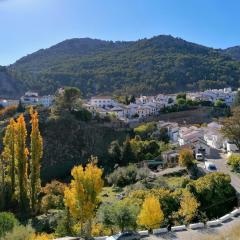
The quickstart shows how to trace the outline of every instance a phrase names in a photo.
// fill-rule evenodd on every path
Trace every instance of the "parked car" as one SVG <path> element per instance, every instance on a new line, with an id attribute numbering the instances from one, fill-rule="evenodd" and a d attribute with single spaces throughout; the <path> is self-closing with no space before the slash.
<path id="1" fill-rule="evenodd" d="M 205 162 L 204 168 L 209 172 L 216 172 L 217 170 L 217 168 L 215 164 L 211 162 Z"/>
<path id="2" fill-rule="evenodd" d="M 127 232 L 119 233 L 117 234 L 106 238 L 106 240 L 140 240 L 141 237 L 140 234 L 134 231 L 125 231 Z"/>
<path id="3" fill-rule="evenodd" d="M 197 153 L 195 157 L 197 159 L 195 160 L 202 161 L 204 160 L 204 157 L 202 153 Z"/>

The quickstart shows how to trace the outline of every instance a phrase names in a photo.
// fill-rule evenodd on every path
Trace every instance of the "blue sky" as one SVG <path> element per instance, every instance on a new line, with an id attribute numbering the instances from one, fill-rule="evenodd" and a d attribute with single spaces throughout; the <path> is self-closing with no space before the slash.
<path id="1" fill-rule="evenodd" d="M 13 63 L 19 58 L 42 48 L 46 48 L 63 40 L 75 37 L 87 37 L 111 40 L 135 40 L 141 38 L 162 34 L 168 34 L 179 37 L 194 42 L 217 48 L 224 48 L 236 45 L 240 45 L 240 0 L 0 0 L 0 65 L 5 65 Z"/>

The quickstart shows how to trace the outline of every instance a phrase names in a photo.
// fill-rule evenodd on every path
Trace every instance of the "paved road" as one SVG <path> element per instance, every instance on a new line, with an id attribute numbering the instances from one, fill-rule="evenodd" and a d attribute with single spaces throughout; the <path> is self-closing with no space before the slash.
<path id="1" fill-rule="evenodd" d="M 212 234 L 216 235 L 217 234 L 223 234 L 227 232 L 227 231 L 231 231 L 232 228 L 236 226 L 240 227 L 240 217 L 236 218 L 234 218 L 228 222 L 223 224 L 218 227 L 207 228 L 196 230 L 189 230 L 180 232 L 170 233 L 159 235 L 157 236 L 151 235 L 148 237 L 143 239 L 150 240 L 199 240 L 200 238 L 201 237 Z"/>
<path id="2" fill-rule="evenodd" d="M 205 159 L 208 161 L 213 162 L 216 166 L 219 172 L 222 172 L 230 175 L 231 179 L 231 183 L 234 188 L 240 193 L 240 177 L 231 171 L 228 165 L 227 164 L 227 155 L 218 150 L 214 149 L 212 149 L 211 154 L 212 155 L 208 158 Z M 203 168 L 204 164 L 202 163 L 199 164 L 199 166 Z"/>

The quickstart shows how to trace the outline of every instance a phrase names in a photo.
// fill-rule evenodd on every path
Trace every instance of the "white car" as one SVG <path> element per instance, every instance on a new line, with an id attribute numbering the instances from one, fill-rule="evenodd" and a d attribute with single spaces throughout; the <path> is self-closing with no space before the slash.
<path id="1" fill-rule="evenodd" d="M 217 168 L 215 164 L 211 162 L 205 162 L 204 168 L 209 172 L 216 172 L 217 170 Z"/>
<path id="2" fill-rule="evenodd" d="M 201 153 L 197 153 L 195 157 L 197 159 L 195 160 L 203 161 L 204 159 L 203 154 Z"/>

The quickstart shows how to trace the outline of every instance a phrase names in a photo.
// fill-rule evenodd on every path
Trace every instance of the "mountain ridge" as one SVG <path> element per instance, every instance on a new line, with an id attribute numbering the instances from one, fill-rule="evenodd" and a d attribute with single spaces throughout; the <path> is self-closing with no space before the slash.
<path id="1" fill-rule="evenodd" d="M 160 92 L 169 92 L 199 90 L 214 87 L 223 87 L 227 86 L 238 87 L 240 82 L 240 62 L 234 56 L 234 50 L 229 51 L 229 49 L 223 50 L 211 48 L 167 35 L 160 35 L 147 39 L 142 39 L 135 41 L 109 41 L 87 38 L 78 38 L 68 39 L 57 44 L 49 48 L 39 50 L 20 59 L 13 64 L 7 67 L 7 74 L 18 83 L 22 90 L 38 89 L 40 93 L 45 94 L 53 93 L 58 87 L 67 86 L 75 86 L 80 88 L 84 96 L 90 96 L 96 94 L 133 94 L 137 95 L 142 93 L 149 94 Z M 0 90 L 0 96 L 4 93 Z"/>

